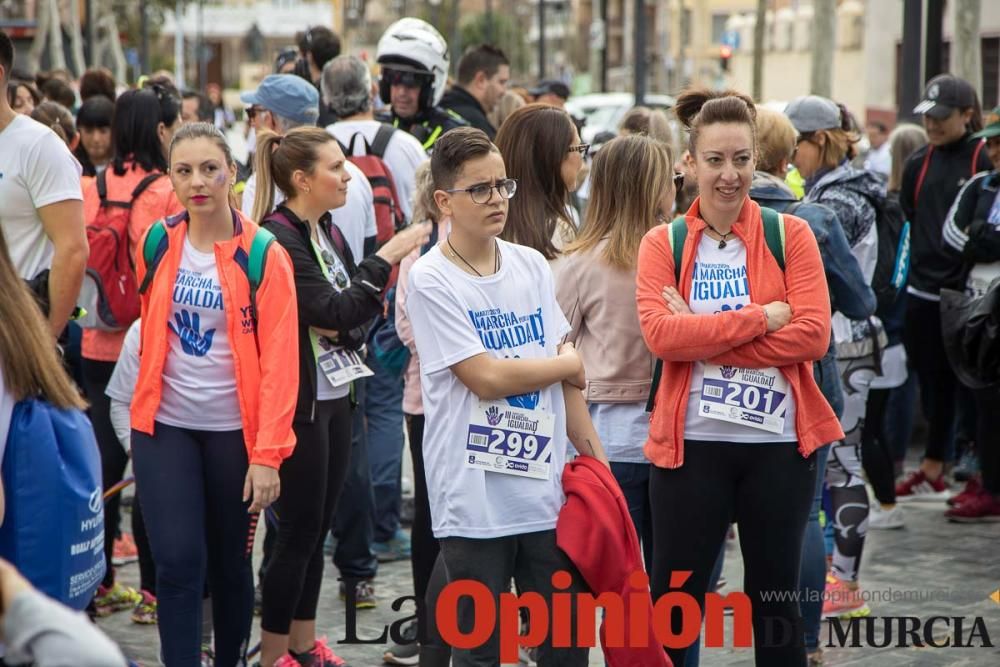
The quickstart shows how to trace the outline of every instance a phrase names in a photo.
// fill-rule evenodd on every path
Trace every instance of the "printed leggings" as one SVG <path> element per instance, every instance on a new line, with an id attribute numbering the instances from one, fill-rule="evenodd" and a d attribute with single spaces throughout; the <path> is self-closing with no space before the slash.
<path id="1" fill-rule="evenodd" d="M 317 402 L 314 422 L 294 424 L 297 444 L 293 454 L 281 464 L 281 494 L 274 506 L 278 529 L 268 526 L 268 535 L 276 534 L 262 581 L 262 630 L 277 634 L 288 634 L 292 620 L 314 620 L 321 587 L 324 563 L 323 542 L 343 487 L 348 468 L 351 449 L 351 413 L 350 398 L 344 398 Z"/>
<path id="2" fill-rule="evenodd" d="M 155 436 L 132 430 L 133 458 L 150 545 L 156 562 L 158 605 L 158 625 L 163 663 L 168 667 L 201 667 L 202 603 L 206 574 L 212 601 L 216 659 L 217 667 L 231 667 L 244 663 L 253 615 L 252 548 L 258 515 L 248 514 L 249 503 L 242 500 L 243 488 L 249 465 L 242 431 L 206 432 L 155 423 Z"/>

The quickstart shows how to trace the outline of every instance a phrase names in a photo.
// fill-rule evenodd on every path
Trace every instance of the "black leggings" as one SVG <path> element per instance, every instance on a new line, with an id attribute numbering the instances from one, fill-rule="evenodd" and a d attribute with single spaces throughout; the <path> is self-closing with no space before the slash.
<path id="1" fill-rule="evenodd" d="M 763 667 L 804 666 L 806 658 L 799 605 L 793 600 L 763 601 L 761 592 L 797 590 L 804 532 L 815 488 L 816 454 L 804 459 L 794 443 L 755 444 L 685 441 L 683 466 L 672 470 L 652 466 L 650 481 L 653 533 L 653 565 L 650 586 L 654 601 L 669 591 L 671 571 L 686 570 L 693 572 L 681 589 L 697 599 L 703 610 L 709 579 L 732 520 L 738 522 L 740 543 L 745 565 L 744 588 L 752 603 L 756 664 Z M 798 630 L 773 647 L 765 642 L 766 626 L 786 624 Z M 675 666 L 685 664 L 686 649 L 666 649 Z M 681 630 L 681 615 L 672 617 L 674 633 Z"/>
<path id="2" fill-rule="evenodd" d="M 277 634 L 288 635 L 292 620 L 310 621 L 315 619 L 323 572 L 323 545 L 326 529 L 330 524 L 346 477 L 351 449 L 351 415 L 350 398 L 316 402 L 314 423 L 296 423 L 294 427 L 297 443 L 294 452 L 280 467 L 281 489 L 279 498 L 274 505 L 278 520 L 275 542 L 262 581 L 262 630 Z"/>
<path id="3" fill-rule="evenodd" d="M 110 399 L 105 393 L 106 388 L 115 367 L 115 363 L 82 358 L 81 365 L 85 395 L 90 405 L 89 414 L 101 454 L 103 487 L 104 492 L 122 480 L 128 461 L 128 455 L 118 438 L 110 419 Z M 132 509 L 132 527 L 140 562 L 140 587 L 155 595 L 155 572 L 152 555 L 145 534 L 145 529 L 139 503 L 134 501 Z M 105 539 L 104 546 L 106 566 L 106 572 L 102 585 L 111 586 L 115 580 L 115 572 L 112 562 L 114 542 L 118 532 L 120 518 L 121 496 L 120 492 L 105 502 Z"/>
<path id="4" fill-rule="evenodd" d="M 433 635 L 433 614 L 429 615 L 426 608 L 426 595 L 428 586 L 440 549 L 437 539 L 433 536 L 427 485 L 422 448 L 425 420 L 424 415 L 406 415 L 414 477 L 414 513 L 411 531 L 411 558 L 412 574 L 416 599 L 418 630 L 421 644 L 426 644 Z"/>
<path id="5" fill-rule="evenodd" d="M 904 342 L 909 363 L 919 379 L 922 408 L 929 427 L 924 458 L 944 463 L 952 452 L 955 435 L 957 379 L 949 363 L 944 347 L 939 303 L 915 297 L 908 297 L 904 334 Z"/>
<path id="6" fill-rule="evenodd" d="M 867 399 L 865 419 L 861 439 L 862 464 L 878 502 L 884 505 L 896 504 L 895 485 L 894 460 L 891 443 L 885 436 L 886 430 L 885 426 L 886 414 L 890 393 L 890 389 L 871 389 Z"/>

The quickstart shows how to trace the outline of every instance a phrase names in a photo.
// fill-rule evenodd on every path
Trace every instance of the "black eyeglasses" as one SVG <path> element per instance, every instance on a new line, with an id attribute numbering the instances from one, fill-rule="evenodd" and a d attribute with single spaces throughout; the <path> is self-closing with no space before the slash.
<path id="1" fill-rule="evenodd" d="M 517 189 L 517 181 L 514 179 L 505 179 L 497 182 L 495 185 L 485 184 L 479 184 L 469 188 L 445 190 L 445 192 L 452 193 L 468 193 L 473 202 L 480 205 L 489 203 L 492 198 L 492 193 L 495 188 L 501 200 L 508 200 L 513 197 Z"/>
<path id="2" fill-rule="evenodd" d="M 415 88 L 420 88 L 433 79 L 431 73 L 425 73 L 387 68 L 383 67 L 381 74 L 381 78 L 391 86 L 401 85 L 406 87 Z"/>
<path id="3" fill-rule="evenodd" d="M 568 152 L 576 152 L 580 153 L 583 158 L 587 158 L 592 144 L 586 143 L 569 147 Z"/>
<path id="4" fill-rule="evenodd" d="M 676 192 L 682 190 L 684 185 L 685 179 L 684 174 L 680 172 L 675 172 L 673 176 L 673 182 Z"/>

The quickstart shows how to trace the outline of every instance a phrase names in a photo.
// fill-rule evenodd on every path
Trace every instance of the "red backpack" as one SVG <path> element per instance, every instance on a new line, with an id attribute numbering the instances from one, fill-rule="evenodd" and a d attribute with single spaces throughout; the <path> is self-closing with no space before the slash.
<path id="1" fill-rule="evenodd" d="M 129 251 L 129 224 L 133 202 L 154 182 L 161 177 L 163 173 L 152 173 L 146 176 L 136 185 L 128 201 L 117 201 L 108 199 L 106 171 L 95 177 L 100 204 L 96 217 L 87 223 L 87 234 L 90 251 L 86 273 L 77 303 L 86 310 L 86 315 L 77 321 L 82 327 L 108 331 L 116 331 L 125 329 L 140 316 L 140 303 L 133 259 Z"/>
<path id="2" fill-rule="evenodd" d="M 340 144 L 345 156 L 363 172 L 372 188 L 377 227 L 376 242 L 379 246 L 386 242 L 400 229 L 405 225 L 405 218 L 399 202 L 393 176 L 383 159 L 386 148 L 396 128 L 386 124 L 381 124 L 371 145 L 360 131 L 355 133 L 346 147 Z M 355 141 L 360 137 L 364 144 L 365 154 L 355 156 Z"/>

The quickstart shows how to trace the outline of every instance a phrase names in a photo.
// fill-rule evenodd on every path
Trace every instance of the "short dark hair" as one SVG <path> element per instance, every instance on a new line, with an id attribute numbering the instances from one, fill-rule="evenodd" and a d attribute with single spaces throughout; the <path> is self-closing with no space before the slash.
<path id="1" fill-rule="evenodd" d="M 341 40 L 331 29 L 321 26 L 315 26 L 308 29 L 297 38 L 297 46 L 304 57 L 308 53 L 312 53 L 315 66 L 321 70 L 327 62 L 341 54 Z"/>
<path id="2" fill-rule="evenodd" d="M 113 102 L 117 95 L 116 84 L 114 77 L 110 70 L 103 67 L 87 69 L 80 79 L 80 99 L 85 102 L 93 96 L 101 95 L 107 98 Z"/>
<path id="3" fill-rule="evenodd" d="M 444 190 L 453 187 L 467 161 L 482 157 L 491 153 L 499 153 L 498 149 L 481 129 L 470 127 L 459 127 L 444 134 L 436 141 L 431 159 L 432 178 L 436 189 Z"/>
<path id="4" fill-rule="evenodd" d="M 9 77 L 14 61 L 14 49 L 12 40 L 5 31 L 0 30 L 0 64 L 4 69 L 4 80 Z"/>
<path id="5" fill-rule="evenodd" d="M 457 80 L 460 85 L 466 85 L 472 82 L 476 74 L 481 71 L 489 78 L 493 77 L 502 65 L 510 65 L 509 60 L 501 49 L 490 44 L 481 44 L 467 48 L 458 62 L 457 71 Z"/>
<path id="6" fill-rule="evenodd" d="M 164 107 L 165 98 L 177 99 L 161 89 L 144 88 L 124 92 L 115 103 L 115 110 L 112 122 L 113 171 L 117 176 L 125 175 L 125 161 L 135 161 L 146 171 L 155 171 L 166 172 L 168 164 L 157 129 L 160 122 L 170 126 L 176 121 L 179 108 L 179 101 L 175 103 L 171 119 L 166 119 Z"/>
<path id="7" fill-rule="evenodd" d="M 61 79 L 53 77 L 46 80 L 40 88 L 40 92 L 44 98 L 58 103 L 64 107 L 70 109 L 76 106 L 76 96 L 72 88 Z"/>
<path id="8" fill-rule="evenodd" d="M 214 106 L 206 94 L 193 90 L 185 90 L 182 94 L 182 100 L 195 99 L 199 101 L 197 113 L 199 122 L 214 122 Z"/>
<path id="9" fill-rule="evenodd" d="M 114 102 L 102 95 L 96 95 L 90 97 L 83 101 L 77 113 L 76 123 L 78 128 L 103 128 L 111 126 L 113 116 L 115 107 Z"/>

